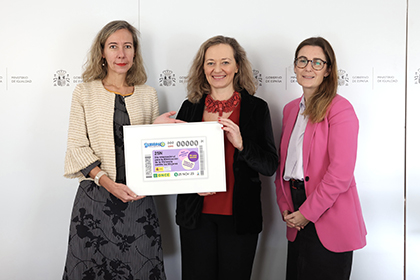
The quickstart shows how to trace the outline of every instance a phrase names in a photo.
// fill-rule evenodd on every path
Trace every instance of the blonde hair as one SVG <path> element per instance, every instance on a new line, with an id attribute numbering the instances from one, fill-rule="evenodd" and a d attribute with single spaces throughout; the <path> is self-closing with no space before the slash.
<path id="1" fill-rule="evenodd" d="M 308 117 L 314 123 L 321 122 L 325 117 L 329 106 L 337 93 L 338 83 L 338 75 L 336 59 L 333 49 L 329 42 L 325 39 L 321 37 L 313 37 L 307 39 L 300 43 L 296 50 L 295 55 L 295 59 L 296 59 L 300 50 L 305 46 L 316 46 L 320 47 L 323 51 L 327 62 L 326 66 L 329 67 L 330 73 L 323 81 L 316 91 L 306 102 L 306 108 L 303 114 Z"/>
<path id="2" fill-rule="evenodd" d="M 200 47 L 194 59 L 191 67 L 189 71 L 187 88 L 189 101 L 197 104 L 204 94 L 210 94 L 211 88 L 206 78 L 204 71 L 204 62 L 207 49 L 214 45 L 225 44 L 231 46 L 234 54 L 234 58 L 238 68 L 238 73 L 236 73 L 233 80 L 233 84 L 235 91 L 239 92 L 245 89 L 249 94 L 254 95 L 256 90 L 251 64 L 247 58 L 245 51 L 234 38 L 227 37 L 219 35 L 211 38 L 204 42 Z"/>
<path id="3" fill-rule="evenodd" d="M 126 29 L 132 34 L 134 51 L 135 51 L 134 59 L 132 67 L 128 71 L 126 77 L 126 82 L 129 86 L 140 85 L 144 84 L 148 78 L 143 63 L 138 36 L 139 36 L 139 31 L 126 21 L 118 20 L 109 23 L 102 28 L 97 35 L 92 45 L 86 62 L 84 65 L 84 71 L 82 75 L 83 81 L 87 82 L 95 80 L 102 80 L 107 76 L 108 72 L 105 59 L 102 57 L 106 40 L 115 32 L 122 29 Z"/>

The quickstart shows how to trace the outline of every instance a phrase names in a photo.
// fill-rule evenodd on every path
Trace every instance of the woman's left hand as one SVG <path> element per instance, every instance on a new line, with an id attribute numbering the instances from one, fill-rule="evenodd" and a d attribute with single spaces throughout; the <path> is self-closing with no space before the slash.
<path id="1" fill-rule="evenodd" d="M 284 217 L 285 221 L 293 227 L 300 231 L 302 229 L 309 223 L 309 219 L 308 221 L 299 210 L 297 211 L 292 213 Z"/>
<path id="2" fill-rule="evenodd" d="M 170 117 L 173 116 L 176 114 L 176 111 L 171 111 L 169 112 L 164 113 L 157 117 L 153 123 L 154 124 L 174 123 L 185 123 L 184 121 L 172 118 Z"/>
<path id="3" fill-rule="evenodd" d="M 222 118 L 218 118 L 218 122 L 223 125 L 222 129 L 226 132 L 227 139 L 231 142 L 234 147 L 240 151 L 244 150 L 243 149 L 243 142 L 239 127 L 239 126 L 229 119 Z"/>
<path id="4" fill-rule="evenodd" d="M 198 195 L 203 196 L 210 196 L 216 194 L 215 192 L 207 192 L 205 193 L 198 193 Z"/>

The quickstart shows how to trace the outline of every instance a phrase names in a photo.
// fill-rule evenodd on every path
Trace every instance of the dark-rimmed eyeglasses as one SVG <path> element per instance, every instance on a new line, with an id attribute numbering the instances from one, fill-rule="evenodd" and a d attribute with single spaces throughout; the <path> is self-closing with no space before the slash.
<path id="1" fill-rule="evenodd" d="M 294 62 L 295 66 L 302 69 L 306 67 L 309 62 L 311 62 L 311 65 L 314 70 L 319 71 L 323 69 L 325 64 L 329 64 L 325 61 L 319 58 L 315 58 L 311 60 L 304 56 L 302 56 L 297 58 L 296 58 Z"/>

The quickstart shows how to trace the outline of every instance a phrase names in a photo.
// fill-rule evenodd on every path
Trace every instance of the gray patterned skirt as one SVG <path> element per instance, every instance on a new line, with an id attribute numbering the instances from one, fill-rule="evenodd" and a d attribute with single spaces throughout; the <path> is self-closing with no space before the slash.
<path id="1" fill-rule="evenodd" d="M 81 182 L 75 198 L 71 219 L 67 257 L 64 271 L 63 280 L 88 280 L 92 279 L 127 280 L 166 280 L 164 269 L 161 237 L 158 220 L 153 197 L 148 197 L 132 203 L 125 203 L 118 199 L 103 188 L 98 186 L 93 181 L 85 180 Z"/>

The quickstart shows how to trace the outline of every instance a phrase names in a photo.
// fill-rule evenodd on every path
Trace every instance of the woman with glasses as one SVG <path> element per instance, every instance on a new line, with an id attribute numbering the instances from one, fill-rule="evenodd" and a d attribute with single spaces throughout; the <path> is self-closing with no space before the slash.
<path id="1" fill-rule="evenodd" d="M 353 108 L 349 101 L 337 94 L 338 76 L 335 55 L 331 46 L 323 37 L 305 39 L 298 47 L 295 53 L 294 69 L 298 83 L 302 86 L 303 95 L 287 104 L 283 112 L 282 133 L 280 145 L 280 163 L 275 179 L 278 206 L 287 225 L 288 250 L 286 280 L 340 280 L 349 279 L 351 271 L 353 251 L 366 245 L 366 230 L 356 187 L 354 172 L 357 152 L 358 120 Z"/>

